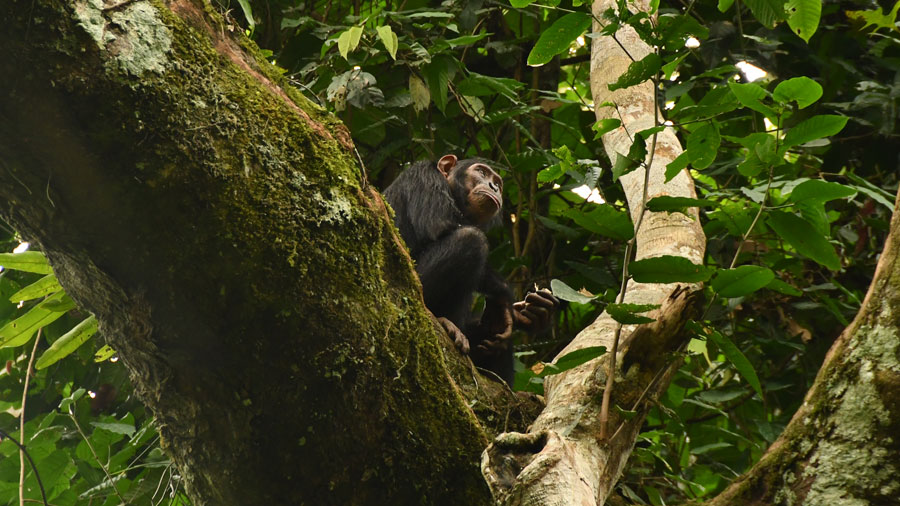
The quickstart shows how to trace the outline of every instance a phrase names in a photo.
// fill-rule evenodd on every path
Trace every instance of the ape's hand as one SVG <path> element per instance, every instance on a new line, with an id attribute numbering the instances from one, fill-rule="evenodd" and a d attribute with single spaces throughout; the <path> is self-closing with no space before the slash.
<path id="1" fill-rule="evenodd" d="M 524 300 L 513 304 L 513 314 L 515 327 L 530 333 L 539 332 L 545 330 L 549 325 L 551 317 L 559 305 L 559 300 L 547 289 L 540 290 L 527 294 Z"/>

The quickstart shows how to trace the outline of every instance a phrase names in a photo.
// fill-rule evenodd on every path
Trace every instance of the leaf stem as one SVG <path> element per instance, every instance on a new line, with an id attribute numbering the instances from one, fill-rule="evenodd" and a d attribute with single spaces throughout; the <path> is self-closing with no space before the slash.
<path id="1" fill-rule="evenodd" d="M 20 435 L 19 439 L 24 446 L 25 436 L 25 414 L 26 402 L 33 364 L 43 328 L 39 328 L 37 333 L 32 351 L 27 366 L 23 390 L 20 416 Z M 26 454 L 23 446 L 20 446 L 19 454 L 20 458 L 19 493 L 19 502 L 20 506 L 24 506 L 25 502 L 24 492 L 25 474 L 25 462 Z M 37 476 L 37 471 L 35 468 L 35 473 Z M 42 492 L 43 494 L 43 487 L 41 487 Z"/>

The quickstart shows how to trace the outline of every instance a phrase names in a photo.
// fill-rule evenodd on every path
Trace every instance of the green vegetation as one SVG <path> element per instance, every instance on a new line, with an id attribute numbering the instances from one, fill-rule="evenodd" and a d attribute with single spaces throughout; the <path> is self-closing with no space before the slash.
<path id="1" fill-rule="evenodd" d="M 772 1 L 660 3 L 657 18 L 620 10 L 593 18 L 581 0 L 513 1 L 448 0 L 439 7 L 423 0 L 239 2 L 218 6 L 226 16 L 225 30 L 245 30 L 288 81 L 311 100 L 338 115 L 349 128 L 372 185 L 382 190 L 408 162 L 449 153 L 495 160 L 505 179 L 504 225 L 492 231 L 492 259 L 520 296 L 534 286 L 551 287 L 566 302 L 550 333 L 535 339 L 519 337 L 517 389 L 541 392 L 543 379 L 603 354 L 603 347 L 583 349 L 549 365 L 560 349 L 605 309 L 620 323 L 642 323 L 651 305 L 616 304 L 623 268 L 639 282 L 706 282 L 703 318 L 692 326 L 684 364 L 663 399 L 651 412 L 617 492 L 634 503 L 659 505 L 712 497 L 760 458 L 799 406 L 831 343 L 858 311 L 888 228 L 898 181 L 897 105 L 900 94 L 900 32 L 895 25 L 898 8 L 867 10 L 854 2 Z M 94 337 L 98 324 L 65 294 L 40 253 L 0 254 L 0 362 L 0 429 L 18 439 L 23 396 L 26 392 L 24 440 L 51 504 L 188 504 L 176 472 L 160 449 L 153 418 L 136 399 L 115 353 Z M 696 207 L 709 244 L 703 266 L 672 256 L 634 262 L 625 247 L 635 233 L 618 178 L 641 167 L 664 123 L 676 130 L 686 151 L 667 167 L 668 179 L 687 167 L 696 181 L 698 199 L 657 197 L 646 203 L 652 211 L 687 214 Z M 611 88 L 625 88 L 652 79 L 662 114 L 657 125 L 634 135 L 630 152 L 608 160 L 599 138 L 620 126 L 618 120 L 596 121 L 589 83 L 591 24 L 606 35 L 627 24 L 658 51 L 635 61 Z M 18 503 L 20 466 L 17 447 L 5 437 L 0 446 L 0 503 Z M 352 213 L 352 201 L 333 195 L 323 201 L 322 221 L 337 221 Z M 40 500 L 36 476 L 26 461 L 25 497 Z M 23 238 L 3 228 L 0 251 L 11 252 Z"/>

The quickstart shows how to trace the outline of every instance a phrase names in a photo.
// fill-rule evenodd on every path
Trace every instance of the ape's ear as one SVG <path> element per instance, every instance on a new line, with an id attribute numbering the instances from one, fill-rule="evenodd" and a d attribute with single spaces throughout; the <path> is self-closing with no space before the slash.
<path id="1" fill-rule="evenodd" d="M 451 154 L 447 154 L 440 158 L 437 163 L 437 167 L 444 177 L 449 178 L 451 172 L 453 168 L 457 162 L 457 157 Z"/>

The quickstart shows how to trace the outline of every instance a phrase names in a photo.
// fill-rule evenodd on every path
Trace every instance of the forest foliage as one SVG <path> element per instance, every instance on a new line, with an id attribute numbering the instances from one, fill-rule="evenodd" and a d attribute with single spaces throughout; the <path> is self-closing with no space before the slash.
<path id="1" fill-rule="evenodd" d="M 641 282 L 705 282 L 703 316 L 689 326 L 693 335 L 675 380 L 648 418 L 618 492 L 636 504 L 665 504 L 712 496 L 749 467 L 778 436 L 801 401 L 831 343 L 854 316 L 868 287 L 888 226 L 898 181 L 897 105 L 900 94 L 900 34 L 896 22 L 899 3 L 754 0 L 707 2 L 652 2 L 658 16 L 629 12 L 627 3 L 594 16 L 582 0 L 480 0 L 239 1 L 218 5 L 230 31 L 251 37 L 291 83 L 348 125 L 371 183 L 383 190 L 409 162 L 452 154 L 493 159 L 505 179 L 503 225 L 491 231 L 493 265 L 505 274 L 519 296 L 535 286 L 550 287 L 565 302 L 551 331 L 536 338 L 518 336 L 516 389 L 541 392 L 544 377 L 604 353 L 592 348 L 551 364 L 558 351 L 605 309 L 621 323 L 641 323 L 648 308 L 615 303 L 624 273 Z M 0 430 L 18 439 L 23 393 L 27 391 L 24 441 L 39 473 L 26 464 L 26 498 L 41 500 L 41 486 L 52 504 L 188 504 L 174 468 L 160 450 L 152 419 L 135 397 L 115 353 L 95 337 L 97 321 L 73 307 L 40 252 L 19 252 L 0 256 L 0 361 Z M 667 169 L 667 178 L 688 168 L 697 186 L 698 199 L 658 197 L 644 203 L 651 211 L 678 213 L 696 206 L 708 243 L 704 266 L 669 257 L 637 261 L 626 257 L 626 245 L 635 233 L 618 179 L 653 157 L 653 136 L 664 127 L 675 128 L 686 150 Z M 634 142 L 629 152 L 607 159 L 599 136 L 622 125 L 616 118 L 597 122 L 590 93 L 590 44 L 593 37 L 609 36 L 628 24 L 656 51 L 634 62 L 611 88 L 653 80 L 661 115 L 656 126 L 630 135 Z M 20 466 L 16 444 L 5 437 L 0 446 L 0 502 L 18 503 Z M 5 227 L 0 250 L 11 252 L 26 240 Z"/>

